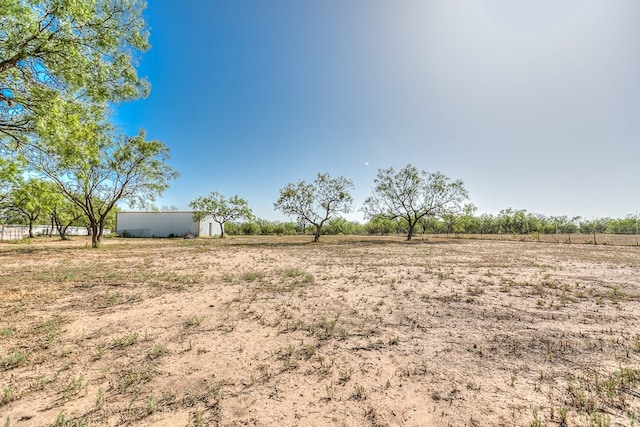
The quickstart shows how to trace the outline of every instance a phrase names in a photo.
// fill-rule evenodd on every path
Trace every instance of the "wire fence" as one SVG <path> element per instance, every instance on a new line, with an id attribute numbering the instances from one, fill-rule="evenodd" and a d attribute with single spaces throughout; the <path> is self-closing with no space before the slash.
<path id="1" fill-rule="evenodd" d="M 28 227 L 16 226 L 8 226 L 0 226 L 0 240 L 14 240 L 21 239 L 28 235 Z"/>
<path id="2" fill-rule="evenodd" d="M 22 225 L 0 225 L 0 240 L 17 240 L 29 237 L 29 227 Z M 59 234 L 57 229 L 48 225 L 33 225 L 33 235 L 57 236 Z M 69 227 L 65 233 L 69 236 L 89 236 L 89 229 L 86 227 Z M 104 230 L 104 235 L 110 235 L 110 230 Z"/>

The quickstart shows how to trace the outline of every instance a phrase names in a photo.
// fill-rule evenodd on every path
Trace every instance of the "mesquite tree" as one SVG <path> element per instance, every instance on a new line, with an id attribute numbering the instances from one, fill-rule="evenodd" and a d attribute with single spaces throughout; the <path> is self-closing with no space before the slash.
<path id="1" fill-rule="evenodd" d="M 410 164 L 397 172 L 392 167 L 387 169 L 379 169 L 377 176 L 374 180 L 375 185 L 373 195 L 367 198 L 362 209 L 367 218 L 381 217 L 392 219 L 401 218 L 407 221 L 408 227 L 407 240 L 411 240 L 416 225 L 421 218 L 429 216 L 442 218 L 446 214 L 455 214 L 461 211 L 463 202 L 468 199 L 468 194 L 461 180 L 452 181 L 440 172 L 432 173 L 420 171 Z"/>
<path id="2" fill-rule="evenodd" d="M 188 205 L 195 211 L 193 215 L 194 220 L 198 222 L 204 218 L 210 217 L 221 226 L 221 238 L 225 237 L 225 223 L 231 221 L 242 218 L 251 219 L 252 213 L 246 200 L 236 195 L 232 196 L 230 199 L 226 199 L 225 196 L 217 192 L 212 192 L 208 197 L 198 197 Z"/>
<path id="3" fill-rule="evenodd" d="M 52 139 L 41 144 L 33 143 L 21 153 L 35 171 L 55 184 L 59 192 L 83 211 L 88 221 L 92 236 L 92 247 L 98 247 L 102 238 L 106 220 L 119 201 L 126 201 L 131 206 L 144 206 L 151 202 L 169 186 L 169 181 L 179 174 L 166 164 L 169 150 L 162 142 L 155 140 L 147 141 L 145 131 L 140 131 L 137 136 L 130 137 L 111 132 L 87 131 L 88 138 L 84 140 L 68 141 L 63 142 Z"/>
<path id="4" fill-rule="evenodd" d="M 301 181 L 295 184 L 291 183 L 280 190 L 280 197 L 274 204 L 275 208 L 288 215 L 293 216 L 300 220 L 315 225 L 314 243 L 319 240 L 322 227 L 329 219 L 340 213 L 346 213 L 350 211 L 353 200 L 350 192 L 353 188 L 353 182 L 345 177 L 332 178 L 327 174 L 319 173 L 313 183 L 308 183 Z"/>

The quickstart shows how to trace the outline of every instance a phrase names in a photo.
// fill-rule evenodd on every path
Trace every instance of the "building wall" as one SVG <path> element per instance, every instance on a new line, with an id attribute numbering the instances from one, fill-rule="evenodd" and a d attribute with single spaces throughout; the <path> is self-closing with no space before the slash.
<path id="1" fill-rule="evenodd" d="M 215 222 L 212 218 L 208 217 L 200 221 L 199 228 L 199 232 L 198 236 L 206 237 L 221 236 L 221 230 L 219 224 Z"/>
<path id="2" fill-rule="evenodd" d="M 123 211 L 117 213 L 116 226 L 117 235 L 131 237 L 169 237 L 173 235 L 175 237 L 182 237 L 187 235 L 200 236 L 209 236 L 209 223 L 217 224 L 206 219 L 197 224 L 193 219 L 193 211 Z M 221 234 L 219 228 L 212 225 L 211 230 L 213 236 Z"/>

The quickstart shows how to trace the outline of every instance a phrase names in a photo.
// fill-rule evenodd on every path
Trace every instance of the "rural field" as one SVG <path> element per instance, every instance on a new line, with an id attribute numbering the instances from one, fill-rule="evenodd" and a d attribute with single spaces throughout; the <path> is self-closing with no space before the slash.
<path id="1" fill-rule="evenodd" d="M 80 237 L 68 242 L 39 238 L 28 244 L 0 243 L 0 421 L 5 426 L 217 426 L 323 426 L 640 426 L 640 248 L 625 246 L 434 238 L 405 242 L 402 237 L 357 237 L 323 236 L 319 243 L 310 243 L 311 236 L 220 238 L 216 239 L 107 239 L 99 249 L 89 250 L 90 242 Z"/>

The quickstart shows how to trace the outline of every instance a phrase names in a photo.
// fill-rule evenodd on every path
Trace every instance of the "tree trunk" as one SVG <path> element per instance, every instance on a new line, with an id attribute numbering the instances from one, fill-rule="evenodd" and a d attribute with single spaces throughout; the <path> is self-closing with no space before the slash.
<path id="1" fill-rule="evenodd" d="M 95 221 L 91 221 L 90 227 L 92 240 L 92 248 L 96 248 L 98 247 L 100 242 L 99 235 L 99 229 L 98 231 L 99 226 L 97 222 Z"/>
<path id="2" fill-rule="evenodd" d="M 29 220 L 29 238 L 34 238 L 33 229 L 33 220 Z"/>
<path id="3" fill-rule="evenodd" d="M 61 227 L 60 233 L 62 241 L 63 240 L 69 240 L 68 236 L 67 235 L 68 229 L 71 225 L 71 223 Z"/>
<path id="4" fill-rule="evenodd" d="M 225 237 L 224 222 L 219 222 L 220 227 L 221 231 L 221 233 L 220 238 L 224 238 Z"/>
<path id="5" fill-rule="evenodd" d="M 68 240 L 67 235 L 66 237 L 66 232 L 69 226 L 70 225 L 64 226 L 63 226 L 61 222 L 54 218 L 53 221 L 52 227 L 55 226 L 56 230 L 57 230 L 61 240 Z"/>
<path id="6" fill-rule="evenodd" d="M 413 222 L 409 221 L 408 232 L 407 237 L 407 241 L 409 241 L 411 240 L 414 233 L 416 222 Z"/>
<path id="7" fill-rule="evenodd" d="M 106 212 L 100 219 L 99 221 L 98 228 L 97 242 L 98 246 L 100 245 L 104 232 L 106 217 Z"/>
<path id="8" fill-rule="evenodd" d="M 313 242 L 318 242 L 320 237 L 321 231 L 321 226 L 317 226 L 316 224 L 316 229 Z"/>

